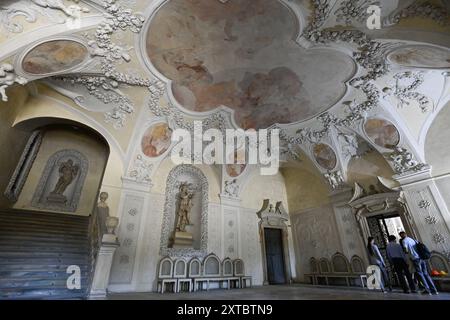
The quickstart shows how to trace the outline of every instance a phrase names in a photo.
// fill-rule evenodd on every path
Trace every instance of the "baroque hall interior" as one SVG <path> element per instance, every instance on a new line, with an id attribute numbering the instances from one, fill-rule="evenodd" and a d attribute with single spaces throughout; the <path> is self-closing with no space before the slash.
<path id="1" fill-rule="evenodd" d="M 31 299 L 170 299 L 266 299 L 450 299 L 450 45 L 450 0 L 1 0 L 0 11 L 0 300 Z"/>

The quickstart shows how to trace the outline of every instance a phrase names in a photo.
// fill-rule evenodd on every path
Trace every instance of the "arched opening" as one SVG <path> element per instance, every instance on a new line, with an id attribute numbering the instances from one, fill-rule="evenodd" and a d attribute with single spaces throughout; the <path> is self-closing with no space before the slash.
<path id="1" fill-rule="evenodd" d="M 74 121 L 51 118 L 36 118 L 21 122 L 9 130 L 22 132 L 28 138 L 17 159 L 11 174 L 7 177 L 2 176 L 2 185 L 7 185 L 2 191 L 3 198 L 0 204 L 0 249 L 6 256 L 6 277 L 10 281 L 1 281 L 2 298 L 36 298 L 42 296 L 50 296 L 54 298 L 85 298 L 89 292 L 100 236 L 96 220 L 96 204 L 110 152 L 108 144 L 104 138 L 93 129 Z M 73 289 L 67 285 L 68 276 L 73 276 Z M 27 272 L 23 272 L 18 261 L 27 266 Z M 7 156 L 6 151 L 1 157 Z"/>

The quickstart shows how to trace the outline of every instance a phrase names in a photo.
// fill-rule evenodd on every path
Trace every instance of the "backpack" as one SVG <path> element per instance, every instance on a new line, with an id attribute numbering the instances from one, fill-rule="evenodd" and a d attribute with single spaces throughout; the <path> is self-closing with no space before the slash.
<path id="1" fill-rule="evenodd" d="M 426 245 L 420 242 L 416 242 L 416 250 L 421 260 L 426 260 L 430 259 L 431 255 L 431 253 L 429 249 L 428 249 Z"/>

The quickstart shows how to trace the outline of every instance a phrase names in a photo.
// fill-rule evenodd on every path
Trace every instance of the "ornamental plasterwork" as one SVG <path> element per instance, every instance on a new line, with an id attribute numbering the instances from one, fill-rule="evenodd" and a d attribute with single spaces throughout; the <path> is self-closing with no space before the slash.
<path id="1" fill-rule="evenodd" d="M 420 17 L 430 19 L 436 23 L 442 26 L 448 26 L 450 23 L 450 17 L 449 13 L 447 0 L 440 0 L 444 6 L 440 6 L 435 4 L 430 1 L 413 1 L 413 3 L 399 12 L 395 14 L 390 18 L 390 22 L 395 24 L 400 22 L 403 19 L 414 17 Z M 447 8 L 443 7 L 447 5 Z"/>
<path id="2" fill-rule="evenodd" d="M 416 91 L 424 82 L 423 72 L 413 72 L 408 71 L 404 72 L 395 74 L 393 78 L 396 83 L 390 87 L 386 87 L 382 90 L 386 95 L 395 96 L 399 101 L 397 107 L 402 108 L 409 105 L 411 101 L 416 101 L 419 105 L 420 108 L 423 113 L 427 112 L 432 106 L 432 101 L 428 97 L 423 94 Z"/>
<path id="3" fill-rule="evenodd" d="M 152 183 L 151 176 L 153 168 L 153 164 L 148 161 L 141 155 L 137 155 L 135 159 L 129 172 L 129 178 L 130 178 L 136 182 L 139 183 L 147 184 L 151 185 Z"/>
<path id="4" fill-rule="evenodd" d="M 0 65 L 0 95 L 2 99 L 2 101 L 8 101 L 8 98 L 6 94 L 6 89 L 16 83 L 23 85 L 27 83 L 27 79 L 24 78 L 15 74 L 14 72 L 14 68 L 11 64 L 7 63 L 5 63 Z"/>
<path id="5" fill-rule="evenodd" d="M 358 92 L 359 98 L 350 104 L 343 103 L 339 106 L 316 117 L 316 124 L 312 125 L 308 124 L 292 133 L 290 125 L 275 125 L 271 127 L 281 129 L 280 137 L 285 145 L 286 154 L 298 159 L 300 154 L 295 150 L 299 145 L 320 141 L 328 136 L 331 127 L 357 127 L 368 113 L 378 106 L 378 101 L 382 93 L 374 82 L 381 77 L 389 74 L 389 68 L 385 60 L 385 55 L 388 50 L 401 45 L 401 43 L 386 43 L 372 39 L 362 31 L 351 29 L 334 29 L 325 25 L 333 13 L 337 19 L 349 24 L 353 18 L 360 22 L 364 20 L 366 13 L 365 7 L 375 3 L 364 0 L 332 1 L 312 0 L 313 9 L 308 23 L 299 39 L 299 43 L 314 46 L 333 46 L 338 44 L 352 51 L 359 70 L 356 76 L 347 83 Z M 110 123 L 117 129 L 124 126 L 127 118 L 134 110 L 132 99 L 119 90 L 125 86 L 143 87 L 149 89 L 148 109 L 157 116 L 167 116 L 179 127 L 192 130 L 192 123 L 195 116 L 188 114 L 171 101 L 165 82 L 154 78 L 150 79 L 119 70 L 121 64 L 132 60 L 131 48 L 116 42 L 126 32 L 133 34 L 140 33 L 144 25 L 144 17 L 127 8 L 136 5 L 136 0 L 109 0 L 95 3 L 105 10 L 105 20 L 93 32 L 85 35 L 92 57 L 99 60 L 100 75 L 82 75 L 60 76 L 54 79 L 84 86 L 91 95 L 105 104 L 114 105 L 114 109 L 105 113 L 105 121 Z M 236 126 L 231 118 L 230 112 L 219 109 L 204 116 L 204 125 L 223 129 Z M 419 102 L 421 108 L 425 110 L 431 102 L 426 97 L 416 92 L 414 87 L 408 86 L 396 89 L 397 96 L 401 101 L 414 100 Z M 65 16 L 71 16 L 58 3 L 62 1 L 50 1 L 36 1 L 40 3 L 39 7 L 58 12 Z M 418 10 L 412 5 L 403 10 L 434 18 L 443 16 L 442 12 L 438 14 L 436 10 Z M 0 73 L 0 87 L 2 91 L 15 82 L 20 83 L 21 79 L 2 82 Z M 169 96 L 167 104 L 163 105 L 161 101 L 163 96 Z M 399 16 L 410 16 L 412 15 L 403 13 Z M 415 80 L 414 85 L 421 85 Z M 8 72 L 14 74 L 14 69 Z M 339 114 L 332 111 L 339 110 Z"/>
<path id="6" fill-rule="evenodd" d="M 15 18 L 20 16 L 24 17 L 27 23 L 35 23 L 39 16 L 43 16 L 47 20 L 53 23 L 60 24 L 66 23 L 68 18 L 79 18 L 80 14 L 89 12 L 89 8 L 76 5 L 81 1 L 77 0 L 70 0 L 74 3 L 68 6 L 61 0 L 3 0 L 0 9 L 0 30 L 6 33 L 19 33 L 23 32 L 24 28 L 22 23 L 18 22 Z"/>
<path id="7" fill-rule="evenodd" d="M 426 165 L 415 160 L 413 155 L 406 149 L 401 147 L 396 147 L 394 151 L 389 156 L 393 164 L 395 172 L 398 174 L 403 174 L 407 172 L 417 172 L 422 170 Z"/>

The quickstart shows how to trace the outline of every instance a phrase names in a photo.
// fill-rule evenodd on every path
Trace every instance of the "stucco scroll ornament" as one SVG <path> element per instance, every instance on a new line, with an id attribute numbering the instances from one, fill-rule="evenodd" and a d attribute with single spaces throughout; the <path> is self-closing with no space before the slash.
<path id="1" fill-rule="evenodd" d="M 48 8 L 62 11 L 66 16 L 71 17 L 77 18 L 80 11 L 85 12 L 89 12 L 89 8 L 81 7 L 77 5 L 73 5 L 67 6 L 64 4 L 62 0 L 29 0 L 33 3 L 39 6 L 44 8 Z M 79 3 L 79 0 L 71 0 L 75 3 Z"/>
<path id="2" fill-rule="evenodd" d="M 354 20 L 358 21 L 360 23 L 365 23 L 369 15 L 367 9 L 372 5 L 380 5 L 380 1 L 366 0 L 346 0 L 341 2 L 340 6 L 338 8 L 334 13 L 336 17 L 337 21 L 344 21 L 347 25 L 351 25 Z"/>
<path id="3" fill-rule="evenodd" d="M 239 186 L 236 179 L 232 179 L 234 180 L 226 181 L 225 182 L 225 188 L 224 186 L 225 195 L 236 198 L 239 197 Z"/>
<path id="4" fill-rule="evenodd" d="M 394 75 L 395 85 L 382 89 L 386 96 L 395 96 L 399 101 L 397 108 L 401 108 L 410 105 L 410 101 L 417 101 L 422 112 L 424 113 L 428 111 L 430 106 L 432 105 L 432 101 L 426 96 L 416 91 L 424 82 L 424 77 L 422 72 L 418 72 L 414 73 L 409 71 L 400 73 Z"/>
<path id="5" fill-rule="evenodd" d="M 357 139 L 356 135 L 352 134 L 345 134 L 342 133 L 338 134 L 338 140 L 341 146 L 344 156 L 350 158 L 354 156 L 358 157 L 358 148 L 359 148 Z"/>
<path id="6" fill-rule="evenodd" d="M 3 102 L 4 101 L 8 101 L 8 98 L 6 94 L 6 89 L 10 86 L 11 86 L 15 83 L 17 83 L 23 85 L 27 83 L 27 79 L 24 78 L 20 76 L 17 76 L 14 71 L 14 67 L 11 64 L 5 63 L 1 65 L 0 66 L 0 94 Z"/>
<path id="7" fill-rule="evenodd" d="M 149 163 L 144 159 L 143 159 L 142 155 L 137 155 L 136 159 L 134 160 L 133 165 L 131 169 L 129 174 L 132 179 L 139 183 L 151 184 L 151 173 L 153 169 L 153 165 Z"/>
<path id="8" fill-rule="evenodd" d="M 393 163 L 394 169 L 397 174 L 400 174 L 412 171 L 416 172 L 419 171 L 425 167 L 425 164 L 421 163 L 414 159 L 413 155 L 406 149 L 401 147 L 396 147 L 394 151 L 389 156 Z"/>
<path id="9" fill-rule="evenodd" d="M 332 172 L 328 172 L 324 174 L 324 178 L 325 177 L 332 188 L 334 190 L 339 188 L 343 186 L 344 182 L 344 179 L 340 170 L 339 170 Z"/>
<path id="10" fill-rule="evenodd" d="M 128 53 L 128 49 L 118 44 L 113 41 L 113 35 L 121 31 L 130 31 L 134 33 L 139 33 L 145 20 L 142 16 L 134 13 L 129 9 L 124 8 L 116 3 L 116 0 L 102 1 L 103 8 L 106 12 L 105 19 L 97 28 L 93 35 L 87 34 L 84 35 L 88 42 L 90 49 L 91 56 L 100 58 L 100 67 L 102 75 L 98 76 L 89 75 L 71 76 L 64 76 L 56 77 L 55 79 L 82 85 L 88 90 L 89 94 L 100 100 L 106 104 L 114 104 L 115 106 L 113 110 L 105 114 L 105 121 L 113 123 L 113 126 L 117 129 L 124 126 L 127 115 L 134 112 L 133 102 L 119 90 L 120 85 L 126 85 L 138 87 L 146 87 L 150 92 L 151 97 L 158 101 L 163 92 L 164 85 L 161 81 L 144 78 L 137 76 L 124 73 L 117 70 L 117 64 L 123 62 L 128 62 L 132 59 Z"/>

